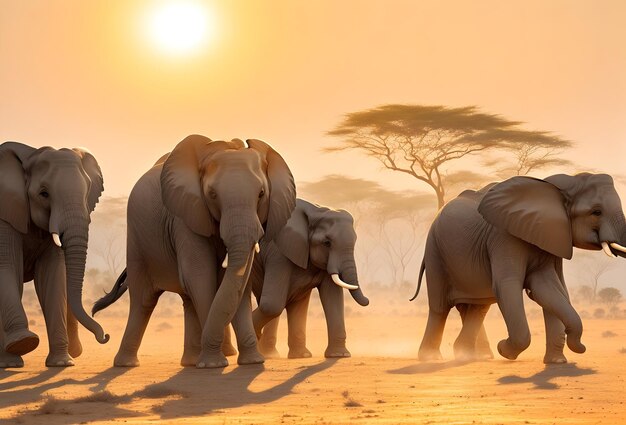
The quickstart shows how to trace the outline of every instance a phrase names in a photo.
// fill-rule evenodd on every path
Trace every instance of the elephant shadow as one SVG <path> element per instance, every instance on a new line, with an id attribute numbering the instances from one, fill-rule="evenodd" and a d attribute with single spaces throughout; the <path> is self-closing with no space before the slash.
<path id="1" fill-rule="evenodd" d="M 393 374 L 401 374 L 405 375 L 420 374 L 432 373 L 447 369 L 459 367 L 475 362 L 470 360 L 450 360 L 452 361 L 438 362 L 422 362 L 397 369 L 389 370 L 386 373 Z"/>
<path id="2" fill-rule="evenodd" d="M 198 370 L 194 368 L 183 368 L 165 381 L 154 383 L 134 392 L 125 394 L 113 394 L 106 389 L 110 382 L 130 370 L 126 368 L 110 368 L 85 380 L 63 379 L 52 382 L 48 382 L 60 373 L 60 369 L 49 369 L 35 377 L 13 382 L 0 386 L 0 410 L 6 407 L 37 402 L 42 400 L 42 394 L 49 390 L 67 385 L 87 386 L 91 394 L 71 399 L 48 398 L 43 405 L 33 410 L 24 409 L 11 419 L 16 423 L 27 423 L 36 415 L 54 415 L 54 424 L 71 424 L 84 421 L 106 421 L 140 417 L 146 414 L 122 406 L 136 402 L 148 401 L 152 406 L 151 412 L 165 420 L 177 418 L 205 416 L 214 412 L 244 406 L 260 405 L 278 400 L 290 394 L 295 386 L 314 375 L 331 367 L 338 359 L 328 359 L 314 365 L 302 369 L 285 381 L 263 390 L 256 392 L 249 389 L 250 384 L 266 369 L 263 365 L 253 365 L 238 367 L 226 373 L 222 370 Z M 92 403 L 107 403 L 107 408 L 98 408 Z M 29 386 L 24 389 L 10 390 L 21 386 Z M 85 413 L 89 418 L 80 418 Z"/>
<path id="3" fill-rule="evenodd" d="M 534 384 L 534 389 L 545 389 L 552 390 L 560 388 L 559 384 L 551 381 L 554 379 L 564 377 L 577 377 L 595 374 L 598 372 L 594 369 L 590 368 L 580 368 L 574 363 L 565 363 L 567 364 L 548 365 L 547 364 L 543 370 L 528 377 L 523 377 L 516 375 L 509 375 L 498 378 L 498 383 L 503 385 L 529 383 Z"/>

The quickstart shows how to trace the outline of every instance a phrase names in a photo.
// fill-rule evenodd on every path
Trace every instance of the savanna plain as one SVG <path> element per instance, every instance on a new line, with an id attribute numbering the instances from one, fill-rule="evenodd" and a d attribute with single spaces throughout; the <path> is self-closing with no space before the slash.
<path id="1" fill-rule="evenodd" d="M 236 366 L 236 357 L 230 357 L 230 367 L 217 370 L 199 370 L 179 366 L 183 343 L 182 303 L 172 294 L 163 295 L 154 313 L 139 353 L 141 366 L 134 368 L 113 368 L 112 361 L 125 327 L 128 295 L 97 317 L 111 335 L 110 343 L 100 346 L 86 331 L 81 333 L 85 353 L 76 360 L 76 366 L 67 368 L 46 368 L 43 363 L 48 350 L 44 325 L 31 285 L 27 284 L 24 298 L 33 330 L 41 336 L 40 346 L 25 357 L 25 368 L 0 370 L 0 422 L 10 424 L 145 423 L 305 423 L 544 424 L 626 423 L 626 407 L 623 396 L 626 385 L 626 320 L 617 318 L 597 318 L 583 312 L 587 353 L 579 355 L 566 351 L 569 364 L 543 366 L 544 333 L 541 312 L 532 302 L 526 302 L 533 343 L 516 361 L 504 360 L 497 353 L 492 361 L 458 362 L 453 359 L 452 344 L 460 328 L 460 319 L 455 310 L 450 314 L 442 346 L 443 361 L 418 363 L 417 352 L 427 315 L 426 294 L 421 294 L 417 302 L 408 303 L 410 288 L 370 290 L 371 305 L 362 309 L 346 298 L 346 321 L 351 359 L 323 359 L 326 332 L 322 309 L 316 296 L 311 301 L 308 320 L 308 346 L 314 357 L 306 359 L 286 359 L 286 319 L 280 321 L 278 350 L 284 358 L 267 360 L 263 366 Z M 507 334 L 496 305 L 487 316 L 486 326 L 492 347 Z"/>

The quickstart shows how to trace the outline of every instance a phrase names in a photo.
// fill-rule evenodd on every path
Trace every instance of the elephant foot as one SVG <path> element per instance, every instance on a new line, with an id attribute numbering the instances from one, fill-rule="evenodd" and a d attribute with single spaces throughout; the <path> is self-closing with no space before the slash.
<path id="1" fill-rule="evenodd" d="M 418 360 L 421 361 L 438 361 L 443 359 L 443 358 L 439 349 L 432 349 L 420 348 L 420 349 L 418 353 Z"/>
<path id="2" fill-rule="evenodd" d="M 543 359 L 543 363 L 546 364 L 562 364 L 567 363 L 567 359 L 562 352 L 558 353 L 546 353 Z"/>
<path id="3" fill-rule="evenodd" d="M 568 334 L 567 339 L 567 344 L 571 351 L 580 354 L 584 353 L 586 351 L 586 347 L 580 342 L 580 338 L 574 337 L 570 337 Z"/>
<path id="4" fill-rule="evenodd" d="M 475 356 L 477 360 L 489 360 L 494 358 L 494 356 L 493 352 L 490 347 L 489 344 L 476 344 L 475 351 Z"/>
<path id="5" fill-rule="evenodd" d="M 73 358 L 77 358 L 78 357 L 82 354 L 83 350 L 83 349 L 82 345 L 80 341 L 73 341 L 71 337 L 70 340 L 68 350 L 69 355 Z"/>
<path id="6" fill-rule="evenodd" d="M 518 356 L 523 350 L 515 347 L 507 340 L 501 340 L 497 346 L 498 351 L 501 356 L 510 360 L 515 360 Z"/>
<path id="7" fill-rule="evenodd" d="M 27 329 L 22 329 L 5 335 L 5 352 L 19 356 L 29 353 L 34 350 L 39 344 L 39 337 L 34 333 Z"/>
<path id="8" fill-rule="evenodd" d="M 312 358 L 312 353 L 305 347 L 301 347 L 303 348 L 290 348 L 288 354 L 288 358 L 290 359 L 303 358 Z"/>
<path id="9" fill-rule="evenodd" d="M 195 367 L 197 363 L 199 355 L 199 350 L 191 350 L 185 349 L 181 358 L 180 364 L 184 367 Z"/>
<path id="10" fill-rule="evenodd" d="M 345 346 L 328 346 L 326 350 L 325 351 L 324 356 L 327 358 L 346 358 L 351 357 L 351 353 L 349 352 Z"/>
<path id="11" fill-rule="evenodd" d="M 139 366 L 139 362 L 136 355 L 130 355 L 118 352 L 114 359 L 114 367 L 135 367 Z"/>
<path id="12" fill-rule="evenodd" d="M 242 349 L 238 356 L 237 363 L 240 365 L 261 364 L 265 362 L 265 358 L 258 350 L 255 345 L 255 347 L 247 349 Z"/>
<path id="13" fill-rule="evenodd" d="M 258 348 L 260 353 L 267 359 L 275 359 L 280 358 L 280 354 L 277 350 L 275 346 L 265 346 L 259 343 Z"/>
<path id="14" fill-rule="evenodd" d="M 222 368 L 228 366 L 229 364 L 228 360 L 221 351 L 211 353 L 201 352 L 196 363 L 196 368 Z"/>
<path id="15" fill-rule="evenodd" d="M 4 352 L 0 352 L 0 368 L 21 368 L 25 365 L 21 356 L 20 356 Z"/>
<path id="16" fill-rule="evenodd" d="M 463 362 L 476 361 L 477 357 L 475 350 L 473 347 L 464 346 L 455 344 L 453 348 L 455 360 Z"/>
<path id="17" fill-rule="evenodd" d="M 238 352 L 236 348 L 229 342 L 227 343 L 223 343 L 222 346 L 222 353 L 227 357 L 236 355 Z"/>
<path id="18" fill-rule="evenodd" d="M 73 358 L 67 353 L 62 353 L 54 354 L 50 353 L 47 357 L 45 363 L 46 367 L 67 367 L 75 365 Z"/>

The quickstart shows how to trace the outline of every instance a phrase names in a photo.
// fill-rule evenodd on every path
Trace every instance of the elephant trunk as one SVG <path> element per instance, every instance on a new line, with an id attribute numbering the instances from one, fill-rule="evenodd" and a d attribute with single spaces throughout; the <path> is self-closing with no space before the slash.
<path id="1" fill-rule="evenodd" d="M 97 342 L 104 344 L 109 340 L 109 335 L 105 334 L 101 326 L 86 313 L 82 304 L 82 293 L 85 269 L 88 241 L 88 218 L 85 218 L 84 214 L 73 214 L 67 213 L 61 230 L 67 229 L 61 233 L 61 240 L 64 251 L 65 259 L 68 300 L 69 307 L 76 318 L 82 325 L 95 335 Z"/>
<path id="2" fill-rule="evenodd" d="M 358 275 L 353 253 L 352 251 L 348 257 L 349 259 L 342 262 L 340 267 L 336 267 L 332 264 L 335 262 L 329 259 L 329 264 L 328 271 L 331 276 L 337 274 L 341 281 L 358 287 L 355 289 L 350 289 L 349 291 L 352 297 L 359 305 L 364 306 L 369 305 L 369 300 L 363 293 L 359 284 Z"/>
<path id="3" fill-rule="evenodd" d="M 202 339 L 202 345 L 213 351 L 221 350 L 224 333 L 224 327 L 230 323 L 234 316 L 238 308 L 244 294 L 252 266 L 255 253 L 255 248 L 252 242 L 247 249 L 241 249 L 233 248 L 228 251 L 228 265 L 221 283 L 210 308 L 204 328 Z"/>
<path id="4" fill-rule="evenodd" d="M 222 219 L 220 223 L 220 234 L 226 246 L 228 258 L 226 270 L 224 276 L 210 308 L 204 328 L 202 339 L 203 346 L 216 351 L 221 349 L 225 326 L 231 321 L 237 310 L 244 294 L 252 266 L 258 241 L 263 235 L 263 230 L 255 213 L 246 215 L 242 213 L 242 208 L 237 213 L 229 214 L 222 214 Z"/>

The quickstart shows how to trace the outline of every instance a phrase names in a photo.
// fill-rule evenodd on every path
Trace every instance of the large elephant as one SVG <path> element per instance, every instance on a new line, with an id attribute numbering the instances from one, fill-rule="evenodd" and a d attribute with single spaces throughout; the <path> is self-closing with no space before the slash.
<path id="1" fill-rule="evenodd" d="M 164 156 L 136 183 L 129 197 L 127 217 L 128 223 L 127 268 L 110 293 L 95 304 L 94 313 L 115 301 L 128 287 L 130 294 L 130 311 L 124 336 L 114 362 L 115 366 L 138 366 L 137 352 L 151 314 L 162 291 L 179 293 L 183 299 L 185 315 L 185 346 L 181 364 L 204 368 L 223 367 L 229 364 L 222 352 L 225 326 L 232 322 L 235 328 L 239 350 L 238 364 L 262 363 L 265 359 L 258 351 L 252 320 L 248 279 L 259 240 L 272 240 L 286 223 L 295 205 L 295 185 L 291 172 L 282 157 L 266 143 L 256 140 L 212 141 L 204 136 L 192 135 L 180 142 L 170 154 Z M 226 268 L 220 285 L 220 263 Z"/>
<path id="2" fill-rule="evenodd" d="M 103 190 L 102 173 L 94 157 L 84 149 L 55 149 L 50 147 L 34 148 L 17 142 L 7 142 L 0 145 L 0 286 L 0 316 L 1 322 L 0 339 L 0 367 L 20 367 L 24 365 L 21 356 L 35 349 L 39 342 L 39 337 L 28 329 L 28 321 L 21 303 L 23 283 L 34 279 L 35 287 L 44 315 L 49 342 L 49 353 L 46 359 L 46 366 L 70 366 L 74 364 L 73 359 L 81 354 L 82 348 L 78 335 L 77 320 L 95 335 L 99 343 L 106 343 L 109 338 L 98 323 L 85 312 L 82 303 L 82 291 L 87 250 L 90 216 Z"/>
<path id="3" fill-rule="evenodd" d="M 585 352 L 585 347 L 581 342 L 583 327 L 579 316 L 571 305 L 563 276 L 562 259 L 571 259 L 574 247 L 590 250 L 604 250 L 607 255 L 626 256 L 622 240 L 626 227 L 620 200 L 610 175 L 582 173 L 574 176 L 559 174 L 542 180 L 528 177 L 514 177 L 503 182 L 489 185 L 479 191 L 465 191 L 441 210 L 430 228 L 418 285 L 418 291 L 425 268 L 429 303 L 429 317 L 418 355 L 421 360 L 437 359 L 441 357 L 439 349 L 446 318 L 451 307 L 457 305 L 463 317 L 463 327 L 454 345 L 455 355 L 473 355 L 477 338 L 482 329 L 482 322 L 490 304 L 497 302 L 506 323 L 508 338 L 499 342 L 498 351 L 505 358 L 514 359 L 530 345 L 530 333 L 523 306 L 523 290 L 543 308 L 546 336 L 545 364 L 567 362 L 563 352 L 566 337 L 568 348 L 577 353 Z"/>
<path id="4" fill-rule="evenodd" d="M 332 209 L 312 204 L 299 198 L 290 219 L 274 241 L 261 241 L 261 255 L 255 261 L 250 281 L 259 306 L 252 314 L 255 330 L 260 338 L 260 346 L 263 353 L 272 356 L 278 356 L 275 347 L 278 317 L 286 307 L 288 315 L 289 337 L 289 358 L 311 357 L 311 353 L 306 347 L 306 319 L 310 295 L 313 288 L 318 288 L 327 323 L 328 343 L 325 357 L 349 357 L 350 353 L 346 347 L 346 333 L 344 319 L 344 304 L 342 287 L 350 290 L 352 297 L 361 305 L 366 306 L 370 302 L 363 294 L 359 285 L 354 256 L 354 249 L 357 237 L 354 229 L 352 216 L 346 211 Z"/>

